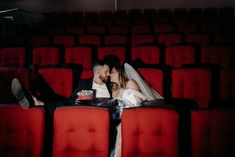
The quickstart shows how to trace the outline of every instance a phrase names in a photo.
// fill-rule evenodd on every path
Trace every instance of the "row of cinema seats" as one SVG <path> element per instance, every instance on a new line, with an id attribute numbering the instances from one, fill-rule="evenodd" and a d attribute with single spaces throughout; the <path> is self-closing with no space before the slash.
<path id="1" fill-rule="evenodd" d="M 234 150 L 235 144 L 234 132 L 235 126 L 235 120 L 234 118 L 235 110 L 192 110 L 187 118 L 189 119 L 189 128 L 186 132 L 188 136 L 185 134 L 181 137 L 183 129 L 179 126 L 187 127 L 181 120 L 181 116 L 177 110 L 166 108 L 149 107 L 147 108 L 133 108 L 124 110 L 121 119 L 122 129 L 122 157 L 154 157 L 158 156 L 171 157 L 186 157 L 184 152 L 189 150 L 187 157 L 230 157 L 235 156 Z M 62 107 L 56 109 L 53 119 L 54 123 L 52 151 L 52 156 L 43 151 L 48 145 L 45 141 L 45 111 L 41 108 L 32 108 L 28 110 L 23 110 L 17 105 L 12 105 L 0 106 L 0 155 L 3 157 L 23 156 L 34 157 L 48 156 L 59 157 L 73 157 L 77 156 L 88 157 L 108 157 L 110 150 L 110 138 L 111 134 L 110 130 L 112 123 L 109 112 L 106 108 L 87 107 Z M 188 145 L 182 145 L 181 141 L 189 137 Z"/>
<path id="2" fill-rule="evenodd" d="M 166 68 L 139 68 L 137 69 L 142 76 L 150 85 L 167 99 L 177 98 L 178 99 L 188 99 L 196 103 L 198 107 L 202 108 L 213 107 L 223 102 L 227 102 L 231 107 L 234 103 L 235 93 L 234 83 L 235 79 L 235 75 L 234 69 L 220 69 L 216 67 L 211 67 L 189 67 L 181 68 L 170 70 Z M 36 82 L 34 84 L 34 89 L 40 89 L 33 92 L 36 96 L 44 96 L 47 100 L 51 99 L 53 100 L 54 95 L 50 95 L 54 93 L 65 98 L 69 97 L 77 84 L 78 79 L 77 73 L 74 72 L 74 70 L 67 68 L 43 68 L 38 71 L 44 83 Z M 1 103 L 16 102 L 11 93 L 11 81 L 14 77 L 18 77 L 27 87 L 32 89 L 32 86 L 30 86 L 30 73 L 28 69 L 22 68 L 0 68 L 1 80 L 1 89 Z M 83 71 L 80 77 L 81 79 L 93 77 L 92 71 L 88 70 L 89 71 Z M 44 91 L 42 87 L 45 87 Z"/>
<path id="3" fill-rule="evenodd" d="M 41 34 L 39 35 L 31 35 L 26 37 L 22 37 L 18 39 L 22 42 L 17 44 L 18 43 L 12 44 L 10 40 L 14 39 L 2 39 L 1 47 L 12 46 L 12 47 L 17 46 L 30 47 L 51 46 L 62 46 L 66 48 L 75 46 L 84 45 L 93 45 L 97 47 L 100 46 L 110 46 L 121 45 L 129 47 L 134 47 L 140 45 L 146 44 L 153 45 L 161 44 L 166 47 L 174 44 L 187 43 L 192 43 L 197 44 L 200 46 L 205 46 L 209 44 L 234 44 L 235 40 L 234 34 L 230 33 L 187 33 L 169 32 L 171 33 L 151 34 L 146 33 L 131 35 L 120 34 L 102 35 L 95 34 L 77 35 L 70 34 L 58 35 L 45 35 Z"/>
<path id="4" fill-rule="evenodd" d="M 155 65 L 170 66 L 174 68 L 179 68 L 186 64 L 218 64 L 222 68 L 230 68 L 233 66 L 233 62 L 235 55 L 233 54 L 234 50 L 231 46 L 225 45 L 210 45 L 198 47 L 192 44 L 176 44 L 178 45 L 169 46 L 165 48 L 160 45 L 146 45 L 138 46 L 130 48 L 123 46 L 100 46 L 96 49 L 89 46 L 83 46 L 71 47 L 63 49 L 55 46 L 47 47 L 37 47 L 30 50 L 24 47 L 11 47 L 0 49 L 0 67 L 32 67 L 34 71 L 36 67 L 37 68 L 50 67 L 68 67 L 69 65 L 73 65 L 82 66 L 82 69 L 86 70 L 90 70 L 92 66 L 93 60 L 102 60 L 110 56 L 115 56 L 119 59 L 122 64 L 125 62 L 129 62 L 133 63 L 137 62 L 144 65 Z"/>

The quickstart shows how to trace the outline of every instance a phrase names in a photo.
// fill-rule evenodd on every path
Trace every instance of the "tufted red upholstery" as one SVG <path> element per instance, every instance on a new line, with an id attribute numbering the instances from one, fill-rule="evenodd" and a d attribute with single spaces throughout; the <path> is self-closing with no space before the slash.
<path id="1" fill-rule="evenodd" d="M 53 157 L 77 157 L 79 156 L 84 157 L 108 157 L 109 149 L 109 125 L 110 123 L 109 118 L 109 114 L 107 110 L 101 108 L 83 107 L 70 107 L 66 108 L 57 108 L 54 114 L 54 134 L 53 153 Z"/>
<path id="2" fill-rule="evenodd" d="M 81 35 L 83 36 L 79 36 L 79 44 L 84 45 L 93 45 L 97 46 L 101 45 L 101 37 L 98 35 Z"/>
<path id="3" fill-rule="evenodd" d="M 231 49 L 229 47 L 225 46 L 205 46 L 201 48 L 201 62 L 204 63 L 210 63 L 219 64 L 221 67 L 225 68 L 229 68 L 231 63 Z"/>
<path id="4" fill-rule="evenodd" d="M 139 72 L 144 79 L 157 91 L 162 95 L 163 93 L 163 71 L 161 69 L 147 68 L 142 68 L 138 69 Z"/>
<path id="5" fill-rule="evenodd" d="M 53 47 L 40 47 L 38 48 L 34 48 L 33 51 L 33 65 L 36 66 L 49 66 L 58 65 L 60 60 L 59 52 L 59 48 Z"/>
<path id="6" fill-rule="evenodd" d="M 158 24 L 160 25 L 156 25 L 154 28 L 154 32 L 157 33 L 164 33 L 173 32 L 174 28 L 173 25 L 169 24 Z"/>
<path id="7" fill-rule="evenodd" d="M 127 36 L 123 35 L 108 35 L 104 37 L 104 44 L 107 45 L 124 44 L 122 45 L 127 44 L 128 44 L 128 41 Z"/>
<path id="8" fill-rule="evenodd" d="M 109 55 L 113 55 L 117 56 L 120 60 L 121 63 L 124 63 L 126 59 L 126 48 L 123 46 L 107 46 L 103 47 L 98 47 L 98 58 L 99 60 L 103 60 L 105 57 L 105 56 Z"/>
<path id="9" fill-rule="evenodd" d="M 5 65 L 5 67 L 10 66 L 20 67 L 24 67 L 26 62 L 26 52 L 25 48 L 21 47 L 13 47 L 11 48 L 5 48 L 1 50 L 0 51 L 0 66 L 4 67 Z"/>
<path id="10" fill-rule="evenodd" d="M 131 38 L 131 42 L 132 46 L 136 46 L 142 44 L 153 44 L 154 42 L 154 36 L 149 34 L 139 34 L 137 35 L 132 35 Z"/>
<path id="11" fill-rule="evenodd" d="M 136 61 L 134 60 L 139 59 L 145 64 L 160 64 L 160 47 L 156 46 L 139 46 L 137 47 L 133 47 L 131 53 L 132 61 Z"/>
<path id="12" fill-rule="evenodd" d="M 45 46 L 49 46 L 49 36 L 45 36 L 39 35 L 41 36 L 29 36 L 28 39 L 28 45 L 34 47 Z"/>
<path id="13" fill-rule="evenodd" d="M 182 42 L 182 38 L 181 34 L 175 33 L 166 33 L 164 34 L 159 34 L 158 37 L 158 42 L 164 44 L 166 46 L 168 46 Z"/>
<path id="14" fill-rule="evenodd" d="M 73 89 L 73 73 L 72 69 L 58 68 L 43 68 L 38 71 L 38 73 L 42 75 L 42 76 L 47 82 L 54 91 L 55 93 L 65 97 L 67 97 L 71 96 Z"/>
<path id="15" fill-rule="evenodd" d="M 42 157 L 44 140 L 44 113 L 43 109 L 39 108 L 34 108 L 27 110 L 23 110 L 18 104 L 16 105 L 0 106 L 0 143 L 0 156 L 3 157 Z"/>
<path id="16" fill-rule="evenodd" d="M 192 43 L 196 43 L 201 45 L 205 45 L 209 43 L 210 41 L 210 36 L 208 34 L 204 33 L 187 33 L 185 36 L 186 40 L 185 38 L 186 42 Z"/>
<path id="17" fill-rule="evenodd" d="M 0 68 L 0 102 L 12 102 L 13 100 L 17 101 L 16 100 L 13 96 L 11 90 L 11 83 L 12 79 L 16 77 L 20 79 L 24 84 L 27 88 L 29 88 L 30 80 L 29 74 L 29 70 L 25 68 Z"/>
<path id="18" fill-rule="evenodd" d="M 122 157 L 157 157 L 155 156 L 162 157 L 179 157 L 178 148 L 178 125 L 179 117 L 177 112 L 172 110 L 155 108 L 133 108 L 131 109 L 127 109 L 123 111 L 122 118 Z"/>
<path id="19" fill-rule="evenodd" d="M 66 48 L 65 53 L 65 63 L 68 64 L 81 64 L 83 69 L 91 69 L 92 67 L 92 48 L 90 47 L 72 47 L 70 48 Z"/>
<path id="20" fill-rule="evenodd" d="M 53 39 L 52 43 L 55 45 L 61 45 L 65 47 L 71 47 L 75 45 L 75 41 L 74 36 L 70 35 L 57 35 L 53 37 Z"/>
<path id="21" fill-rule="evenodd" d="M 191 64 L 195 63 L 195 48 L 193 46 L 179 45 L 177 46 L 171 46 L 166 48 L 165 57 L 165 61 L 166 65 L 170 65 L 175 68 L 179 68 L 180 67 L 184 64 Z"/>
<path id="22" fill-rule="evenodd" d="M 132 26 L 132 34 L 137 34 L 146 33 L 150 33 L 151 31 L 150 30 L 150 26 L 148 25 L 136 25 Z"/>
<path id="23" fill-rule="evenodd" d="M 195 100 L 198 103 L 199 107 L 208 107 L 208 104 L 211 98 L 212 86 L 211 88 L 212 75 L 210 70 L 209 69 L 197 68 L 192 68 L 188 69 L 176 69 L 172 71 L 172 97 L 177 98 L 183 98 Z"/>
<path id="24" fill-rule="evenodd" d="M 220 94 L 220 98 L 226 99 L 227 98 L 235 98 L 235 70 L 229 69 L 225 70 L 220 70 L 220 86 L 219 90 Z"/>
<path id="25" fill-rule="evenodd" d="M 235 156 L 234 147 L 235 149 L 235 135 L 234 137 L 235 131 L 235 110 L 200 110 L 198 111 L 193 111 L 192 114 L 192 122 L 191 126 L 192 138 L 192 157 L 230 157 Z"/>

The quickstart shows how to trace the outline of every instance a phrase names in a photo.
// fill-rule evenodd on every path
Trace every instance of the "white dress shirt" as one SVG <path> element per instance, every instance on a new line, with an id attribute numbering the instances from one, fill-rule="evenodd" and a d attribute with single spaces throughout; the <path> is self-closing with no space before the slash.
<path id="1" fill-rule="evenodd" d="M 110 94 L 105 83 L 101 85 L 98 84 L 93 81 L 92 89 L 96 90 L 96 98 L 110 98 Z"/>

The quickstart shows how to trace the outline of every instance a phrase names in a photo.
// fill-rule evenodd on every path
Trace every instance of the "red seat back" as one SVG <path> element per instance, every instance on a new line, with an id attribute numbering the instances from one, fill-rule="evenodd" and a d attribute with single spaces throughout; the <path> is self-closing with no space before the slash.
<path id="1" fill-rule="evenodd" d="M 131 40 L 131 42 L 132 46 L 136 46 L 142 44 L 153 44 L 154 42 L 154 36 L 149 34 L 140 34 L 138 35 L 132 35 Z"/>
<path id="2" fill-rule="evenodd" d="M 1 124 L 0 131 L 0 152 L 1 156 L 8 157 L 18 157 L 22 156 L 35 157 L 42 157 L 43 155 L 44 134 L 45 122 L 44 112 L 42 108 L 34 108 L 27 110 L 22 109 L 18 104 L 16 105 L 0 106 L 0 126 Z"/>
<path id="3" fill-rule="evenodd" d="M 53 37 L 53 41 L 52 44 L 55 45 L 61 45 L 65 47 L 71 47 L 75 45 L 75 40 L 73 36 L 69 35 L 58 35 Z"/>
<path id="4" fill-rule="evenodd" d="M 121 64 L 123 64 L 126 60 L 126 48 L 122 46 L 106 46 L 104 47 L 98 47 L 98 59 L 101 60 L 102 60 L 106 57 L 104 56 L 112 55 L 117 56 L 120 60 Z"/>
<path id="5" fill-rule="evenodd" d="M 54 132 L 53 153 L 53 157 L 68 157 L 68 155 L 71 157 L 75 157 L 79 156 L 84 157 L 107 157 L 109 152 L 109 127 L 110 129 L 109 112 L 106 110 L 101 108 L 81 107 L 69 107 L 67 108 L 59 108 L 55 111 L 54 116 Z"/>
<path id="6" fill-rule="evenodd" d="M 164 44 L 166 46 L 170 46 L 174 44 L 180 43 L 182 42 L 182 38 L 181 34 L 175 33 L 168 33 L 166 34 L 159 34 L 158 37 L 158 42 Z"/>
<path id="7" fill-rule="evenodd" d="M 177 112 L 172 110 L 155 108 L 139 108 L 133 109 L 127 109 L 123 111 L 122 118 L 122 157 L 136 157 L 134 156 L 143 157 L 153 157 L 157 156 L 172 157 L 172 156 L 177 157 L 179 156 L 178 147 L 178 129 L 179 117 Z"/>
<path id="8" fill-rule="evenodd" d="M 226 69 L 228 70 L 220 70 L 220 86 L 219 88 L 220 98 L 226 99 L 227 98 L 235 98 L 235 70 L 231 69 Z"/>

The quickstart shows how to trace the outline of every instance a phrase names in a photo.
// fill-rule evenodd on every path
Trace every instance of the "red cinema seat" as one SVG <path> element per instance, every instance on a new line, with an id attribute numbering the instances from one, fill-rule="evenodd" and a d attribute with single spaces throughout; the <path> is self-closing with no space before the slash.
<path id="1" fill-rule="evenodd" d="M 108 28 L 109 34 L 120 34 L 125 35 L 129 34 L 129 30 L 128 26 L 109 26 Z"/>
<path id="2" fill-rule="evenodd" d="M 82 45 L 93 45 L 97 46 L 101 45 L 101 37 L 98 35 L 81 35 L 83 36 L 79 36 L 79 44 Z"/>
<path id="3" fill-rule="evenodd" d="M 11 48 L 4 48 L 0 50 L 0 66 L 3 67 L 24 67 L 26 63 L 26 49 L 22 47 L 13 47 Z"/>
<path id="4" fill-rule="evenodd" d="M 64 30 L 64 27 L 60 26 L 46 26 L 45 31 L 46 34 L 51 35 L 58 35 L 63 34 Z"/>
<path id="5" fill-rule="evenodd" d="M 158 24 L 160 25 L 156 25 L 154 28 L 154 32 L 159 34 L 160 33 L 167 33 L 175 31 L 174 30 L 174 29 L 173 25 L 169 24 Z"/>
<path id="6" fill-rule="evenodd" d="M 191 43 L 196 43 L 202 46 L 205 45 L 206 45 L 211 42 L 211 40 L 209 34 L 205 33 L 187 33 L 186 35 L 185 33 L 185 38 L 186 42 Z"/>
<path id="7" fill-rule="evenodd" d="M 106 56 L 110 55 L 114 55 L 114 56 L 118 57 L 122 65 L 126 60 L 126 47 L 122 46 L 106 46 L 104 47 L 98 47 L 98 58 L 99 60 L 103 60 Z"/>
<path id="8" fill-rule="evenodd" d="M 74 36 L 70 35 L 56 35 L 58 36 L 53 36 L 53 39 L 52 44 L 55 45 L 61 45 L 65 47 L 71 47 L 75 45 L 75 41 Z"/>
<path id="9" fill-rule="evenodd" d="M 197 103 L 200 108 L 204 108 L 208 107 L 210 101 L 212 96 L 212 73 L 210 69 L 204 68 L 186 68 L 184 69 L 174 69 L 172 72 L 172 97 L 175 98 L 184 98 L 188 99 L 193 100 Z"/>
<path id="10" fill-rule="evenodd" d="M 33 74 L 36 74 L 38 69 L 38 68 L 47 67 L 52 67 L 59 66 L 60 62 L 60 55 L 59 48 L 55 47 L 38 47 L 33 49 Z"/>
<path id="11" fill-rule="evenodd" d="M 87 26 L 87 33 L 90 34 L 97 34 L 104 35 L 106 32 L 106 27 L 103 25 L 90 25 L 92 26 Z"/>
<path id="12" fill-rule="evenodd" d="M 140 34 L 143 33 L 141 34 L 146 33 L 151 33 L 150 26 L 148 25 L 136 25 L 132 26 L 132 34 Z"/>
<path id="13" fill-rule="evenodd" d="M 166 46 L 170 46 L 174 44 L 177 44 L 182 42 L 182 35 L 179 33 L 167 33 L 163 34 L 159 34 L 158 37 L 158 42 L 165 45 Z"/>
<path id="14" fill-rule="evenodd" d="M 131 51 L 131 55 L 132 61 L 139 60 L 145 64 L 160 64 L 160 47 L 158 46 L 140 46 L 136 47 L 132 47 Z"/>
<path id="15" fill-rule="evenodd" d="M 1 87 L 0 94 L 0 103 L 15 102 L 16 102 L 16 100 L 13 96 L 11 89 L 11 83 L 14 77 L 15 78 L 19 78 L 24 84 L 28 89 L 30 86 L 30 73 L 28 69 L 24 68 L 2 68 L 4 67 L 0 68 L 0 89 Z"/>
<path id="16" fill-rule="evenodd" d="M 83 79 L 88 79 L 93 77 L 93 71 L 91 70 L 83 70 L 80 78 Z"/>
<path id="17" fill-rule="evenodd" d="M 138 70 L 141 75 L 151 86 L 153 88 L 162 95 L 163 95 L 164 86 L 163 85 L 163 71 L 161 69 L 147 68 L 139 68 Z"/>
<path id="18" fill-rule="evenodd" d="M 197 30 L 197 25 L 193 24 L 179 24 L 175 27 L 177 27 L 177 32 L 186 33 L 196 32 Z"/>
<path id="19" fill-rule="evenodd" d="M 49 46 L 50 42 L 50 40 L 49 36 L 45 36 L 42 35 L 38 36 L 29 36 L 28 39 L 28 44 L 27 42 L 28 46 L 34 47 L 45 46 Z"/>
<path id="20" fill-rule="evenodd" d="M 45 121 L 44 112 L 42 108 L 32 108 L 28 110 L 23 109 L 18 105 L 12 105 L 0 106 L 0 126 L 1 124 L 0 131 L 0 155 L 3 157 L 25 157 L 23 156 L 32 157 L 43 157 L 44 132 L 45 125 Z"/>
<path id="21" fill-rule="evenodd" d="M 70 34 L 83 35 L 84 35 L 84 31 L 85 33 L 84 28 L 83 26 L 69 26 L 67 27 L 66 28 L 66 33 Z"/>
<path id="22" fill-rule="evenodd" d="M 53 90 L 55 93 L 61 96 L 67 97 L 67 98 L 72 95 L 73 90 L 73 71 L 72 69 L 60 68 L 43 68 L 38 71 L 38 72 L 48 84 Z"/>
<path id="23" fill-rule="evenodd" d="M 235 131 L 234 132 L 235 124 L 235 110 L 222 110 L 216 109 L 218 110 L 204 110 L 192 111 L 191 116 L 191 135 L 192 141 L 192 157 L 230 157 L 235 156 L 234 147 L 235 149 L 235 135 L 234 137 Z"/>
<path id="24" fill-rule="evenodd" d="M 211 63 L 220 65 L 223 68 L 230 68 L 231 64 L 231 61 L 232 55 L 230 47 L 224 46 L 214 45 L 216 46 L 203 46 L 201 49 L 201 63 Z"/>
<path id="25" fill-rule="evenodd" d="M 137 46 L 143 44 L 153 44 L 154 42 L 154 36 L 149 34 L 139 34 L 137 35 L 132 35 L 131 38 L 131 42 L 132 46 Z"/>
<path id="26" fill-rule="evenodd" d="M 128 42 L 128 37 L 124 35 L 108 35 L 104 37 L 104 44 L 107 45 L 126 45 L 130 42 Z"/>
<path id="27" fill-rule="evenodd" d="M 183 45 L 178 45 L 176 46 L 171 46 L 166 48 L 165 57 L 165 64 L 168 65 L 172 66 L 174 68 L 178 68 L 185 64 L 191 64 L 195 63 L 195 48 L 193 46 Z"/>
<path id="28" fill-rule="evenodd" d="M 122 131 L 122 157 L 154 157 L 158 156 L 171 157 L 179 157 L 178 144 L 178 139 L 179 117 L 177 111 L 167 109 L 151 108 L 133 108 L 131 109 L 127 109 L 123 111 L 121 127 Z"/>
<path id="29" fill-rule="evenodd" d="M 91 69 L 92 67 L 92 59 L 93 55 L 92 52 L 93 52 L 91 47 L 72 47 L 70 48 L 66 48 L 65 53 L 65 62 L 67 65 L 70 64 L 78 64 L 82 65 L 82 68 L 85 69 Z"/>
<path id="30" fill-rule="evenodd" d="M 68 107 L 66 108 L 57 108 L 54 114 L 54 130 L 53 153 L 53 157 L 79 157 L 77 156 L 86 157 L 109 157 L 109 132 L 110 124 L 109 113 L 106 109 L 91 107 Z"/>
<path id="31" fill-rule="evenodd" d="M 219 82 L 220 86 L 219 88 L 220 98 L 224 99 L 235 98 L 235 70 L 231 69 L 222 69 L 224 70 L 220 70 L 220 80 Z"/>

